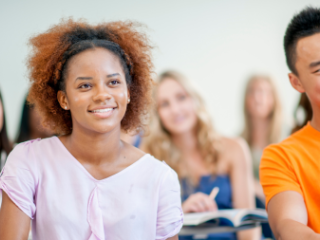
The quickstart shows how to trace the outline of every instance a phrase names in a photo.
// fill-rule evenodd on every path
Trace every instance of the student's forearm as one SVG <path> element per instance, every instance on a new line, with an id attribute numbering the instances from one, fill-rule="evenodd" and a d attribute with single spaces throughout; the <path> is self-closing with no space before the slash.
<path id="1" fill-rule="evenodd" d="M 294 220 L 288 219 L 280 222 L 282 223 L 277 226 L 275 233 L 277 240 L 299 240 L 303 239 L 314 240 L 320 240 L 320 234 L 315 233 L 314 231 L 307 226 Z"/>

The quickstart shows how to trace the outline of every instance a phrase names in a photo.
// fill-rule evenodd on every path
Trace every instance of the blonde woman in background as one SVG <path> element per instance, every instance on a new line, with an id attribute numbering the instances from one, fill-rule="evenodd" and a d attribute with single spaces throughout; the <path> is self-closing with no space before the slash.
<path id="1" fill-rule="evenodd" d="M 200 96 L 182 75 L 173 71 L 161 73 L 154 91 L 156 106 L 155 111 L 152 115 L 149 135 L 143 139 L 142 146 L 143 150 L 150 153 L 159 159 L 163 160 L 177 172 L 181 183 L 182 197 L 182 206 L 184 213 L 194 212 L 213 211 L 218 209 L 241 208 L 255 208 L 254 200 L 253 179 L 249 154 L 245 153 L 246 146 L 245 141 L 238 139 L 232 139 L 219 136 L 214 130 L 211 123 L 211 119 Z M 217 234 L 210 235 L 209 239 L 259 239 L 259 229 L 238 232 L 238 237 L 233 233 Z M 214 187 L 219 187 L 220 191 L 214 200 L 209 199 L 209 194 Z M 178 239 L 193 239 L 189 237 L 181 237 Z"/>
<path id="2" fill-rule="evenodd" d="M 250 148 L 253 161 L 253 169 L 255 180 L 255 194 L 263 203 L 265 198 L 259 180 L 259 170 L 260 160 L 264 148 L 270 144 L 275 143 L 280 141 L 282 133 L 282 114 L 280 100 L 275 85 L 269 76 L 263 75 L 255 75 L 248 79 L 245 92 L 244 105 L 245 126 L 242 133 L 242 137 L 246 140 Z"/>

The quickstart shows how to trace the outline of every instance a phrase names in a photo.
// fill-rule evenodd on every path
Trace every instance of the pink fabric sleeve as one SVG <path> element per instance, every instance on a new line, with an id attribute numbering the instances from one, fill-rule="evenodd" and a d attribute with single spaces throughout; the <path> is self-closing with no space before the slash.
<path id="1" fill-rule="evenodd" d="M 32 142 L 30 141 L 17 145 L 9 155 L 6 163 L 0 175 L 0 190 L 3 190 L 16 205 L 27 215 L 31 218 L 34 216 L 36 209 L 34 198 L 36 186 L 36 177 L 35 175 L 36 167 L 32 158 L 31 149 Z"/>
<path id="2" fill-rule="evenodd" d="M 177 175 L 172 169 L 170 169 L 164 179 L 160 187 L 161 187 L 159 197 L 157 223 L 156 240 L 165 240 L 178 234 L 182 226 L 183 222 L 183 214 L 181 206 L 180 186 Z"/>

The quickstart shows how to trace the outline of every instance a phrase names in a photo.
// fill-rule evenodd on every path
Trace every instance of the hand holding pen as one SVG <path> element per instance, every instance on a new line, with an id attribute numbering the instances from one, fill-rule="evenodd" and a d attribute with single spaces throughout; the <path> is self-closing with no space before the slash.
<path id="1" fill-rule="evenodd" d="M 217 195 L 219 191 L 219 187 L 214 187 L 216 188 L 213 188 L 210 194 L 210 195 L 205 194 L 200 192 L 190 195 L 188 199 L 183 202 L 182 207 L 184 213 L 199 212 L 214 211 L 218 210 L 217 205 L 214 199 Z"/>

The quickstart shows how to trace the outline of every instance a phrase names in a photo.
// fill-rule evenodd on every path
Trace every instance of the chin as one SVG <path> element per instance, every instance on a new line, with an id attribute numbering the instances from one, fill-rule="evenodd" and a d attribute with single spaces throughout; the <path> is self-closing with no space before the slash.
<path id="1" fill-rule="evenodd" d="M 96 132 L 94 133 L 101 134 L 105 134 L 110 132 L 114 130 L 117 126 L 111 125 L 113 126 L 106 125 L 108 126 L 104 125 L 102 126 L 95 126 L 89 129 L 89 131 Z"/>
<path id="2" fill-rule="evenodd" d="M 172 134 L 182 134 L 187 133 L 191 131 L 192 131 L 193 127 L 191 126 L 174 126 L 176 127 L 172 127 L 171 130 L 168 131 Z"/>

